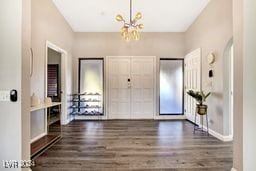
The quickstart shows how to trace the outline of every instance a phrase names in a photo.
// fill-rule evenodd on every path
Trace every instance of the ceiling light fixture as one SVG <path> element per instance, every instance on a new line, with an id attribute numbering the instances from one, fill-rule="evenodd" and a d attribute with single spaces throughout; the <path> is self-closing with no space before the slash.
<path id="1" fill-rule="evenodd" d="M 127 41 L 134 40 L 138 40 L 140 39 L 140 35 L 138 30 L 140 29 L 140 30 L 144 28 L 144 25 L 142 24 L 137 24 L 138 20 L 140 20 L 142 18 L 142 14 L 139 12 L 138 12 L 133 20 L 132 16 L 132 0 L 130 0 L 130 21 L 128 22 L 126 22 L 122 16 L 120 14 L 116 16 L 116 20 L 119 22 L 123 22 L 123 26 L 121 30 L 121 34 L 123 38 Z"/>

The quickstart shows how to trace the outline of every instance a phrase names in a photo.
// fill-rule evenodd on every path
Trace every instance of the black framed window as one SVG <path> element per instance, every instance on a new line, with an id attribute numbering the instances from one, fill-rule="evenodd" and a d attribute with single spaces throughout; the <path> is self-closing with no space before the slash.
<path id="1" fill-rule="evenodd" d="M 183 115 L 184 113 L 184 60 L 182 59 L 162 59 L 164 58 L 160 59 L 160 115 Z"/>
<path id="2" fill-rule="evenodd" d="M 104 114 L 104 59 L 102 58 L 82 58 L 80 59 L 79 60 L 79 83 L 78 85 L 79 93 L 84 95 L 80 97 L 81 102 L 80 106 L 82 106 L 81 111 L 79 111 L 89 115 L 98 114 Z"/>

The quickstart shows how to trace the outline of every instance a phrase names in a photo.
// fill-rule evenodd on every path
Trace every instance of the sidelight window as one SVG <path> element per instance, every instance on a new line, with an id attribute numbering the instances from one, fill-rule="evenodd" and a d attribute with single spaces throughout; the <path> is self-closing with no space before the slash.
<path id="1" fill-rule="evenodd" d="M 183 115 L 184 97 L 184 88 L 183 81 L 184 83 L 183 76 L 183 63 L 184 65 L 183 59 L 161 59 L 160 62 L 160 115 Z"/>

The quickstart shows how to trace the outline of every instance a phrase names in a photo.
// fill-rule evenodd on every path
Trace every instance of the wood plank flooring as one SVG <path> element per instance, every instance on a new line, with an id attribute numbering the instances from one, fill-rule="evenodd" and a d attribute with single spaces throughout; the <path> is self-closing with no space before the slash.
<path id="1" fill-rule="evenodd" d="M 78 171 L 87 170 L 94 171 L 107 170 L 111 171 L 120 170 L 144 170 L 155 171 L 159 170 L 182 171 L 230 171 L 232 167 L 233 154 L 232 149 L 232 143 L 224 143 L 211 136 L 206 136 L 199 133 L 193 134 L 193 126 L 190 122 L 184 121 L 73 121 L 68 125 L 63 127 L 63 138 L 57 143 L 35 160 L 37 166 L 31 169 L 34 171 Z"/>

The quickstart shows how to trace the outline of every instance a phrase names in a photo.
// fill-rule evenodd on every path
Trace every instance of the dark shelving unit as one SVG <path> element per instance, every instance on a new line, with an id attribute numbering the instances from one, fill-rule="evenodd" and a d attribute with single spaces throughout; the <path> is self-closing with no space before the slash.
<path id="1" fill-rule="evenodd" d="M 84 93 L 82 94 L 72 94 L 71 106 L 69 107 L 73 110 L 72 111 L 70 114 L 70 115 L 79 116 L 100 116 L 104 115 L 103 112 L 103 108 L 102 97 L 100 93 Z"/>

